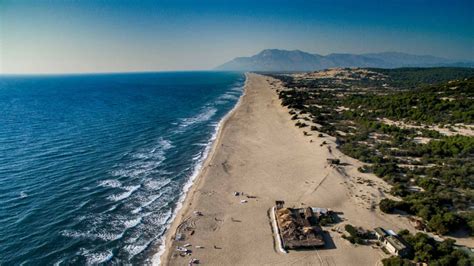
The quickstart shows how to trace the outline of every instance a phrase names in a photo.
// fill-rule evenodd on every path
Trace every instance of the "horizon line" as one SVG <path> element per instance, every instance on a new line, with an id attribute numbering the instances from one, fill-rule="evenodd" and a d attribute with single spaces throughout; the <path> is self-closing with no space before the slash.
<path id="1" fill-rule="evenodd" d="M 72 72 L 30 73 L 0 73 L 0 77 L 9 76 L 69 76 L 92 75 L 103 75 L 126 74 L 145 74 L 160 73 L 183 72 L 240 72 L 244 73 L 251 72 L 255 73 L 264 72 L 284 73 L 291 72 L 312 72 L 330 69 L 343 68 L 358 68 L 362 69 L 366 68 L 385 69 L 391 69 L 414 68 L 422 69 L 425 68 L 474 68 L 467 66 L 444 66 L 417 66 L 397 67 L 393 68 L 371 67 L 333 67 L 321 69 L 317 69 L 309 71 L 301 71 L 297 70 L 293 71 L 272 71 L 250 70 L 221 70 L 217 69 L 187 70 L 157 70 L 135 71 L 130 71 L 92 72 Z"/>
<path id="2" fill-rule="evenodd" d="M 196 69 L 194 70 L 146 70 L 116 71 L 110 71 L 88 72 L 50 72 L 28 73 L 17 73 L 19 72 L 1 73 L 0 71 L 0 76 L 50 76 L 71 75 L 99 75 L 104 74 L 102 75 L 119 74 L 132 74 L 155 73 L 178 72 L 245 72 L 243 71 L 230 71 L 211 69 Z"/>

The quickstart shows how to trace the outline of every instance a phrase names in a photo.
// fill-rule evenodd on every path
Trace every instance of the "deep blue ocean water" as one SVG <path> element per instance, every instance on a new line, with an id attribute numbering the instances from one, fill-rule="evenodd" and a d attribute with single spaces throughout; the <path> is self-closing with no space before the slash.
<path id="1" fill-rule="evenodd" d="M 0 265 L 25 264 L 32 265 L 45 264 L 146 263 L 157 250 L 166 226 L 170 221 L 185 186 L 196 172 L 208 150 L 219 122 L 237 104 L 246 77 L 241 73 L 221 72 L 164 72 L 158 73 L 46 76 L 0 76 Z"/>

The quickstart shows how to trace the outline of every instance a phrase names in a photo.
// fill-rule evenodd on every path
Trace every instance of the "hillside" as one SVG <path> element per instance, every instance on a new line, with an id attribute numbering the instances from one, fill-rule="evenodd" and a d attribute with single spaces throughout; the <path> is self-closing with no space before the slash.
<path id="1" fill-rule="evenodd" d="M 414 67 L 454 66 L 473 67 L 474 62 L 457 62 L 453 60 L 426 55 L 415 55 L 393 52 L 362 54 L 330 54 L 325 56 L 317 54 L 313 54 L 297 50 L 291 50 L 293 51 L 274 49 L 267 49 L 255 55 L 248 57 L 238 57 L 215 68 L 217 70 L 252 71 L 311 71 L 337 67 L 362 67 L 385 68 Z"/>

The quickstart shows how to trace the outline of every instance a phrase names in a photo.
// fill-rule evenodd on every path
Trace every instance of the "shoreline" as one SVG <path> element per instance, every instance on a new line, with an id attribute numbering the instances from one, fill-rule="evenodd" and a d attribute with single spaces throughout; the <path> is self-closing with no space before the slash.
<path id="1" fill-rule="evenodd" d="M 183 187 L 182 194 L 179 199 L 170 221 L 167 225 L 164 235 L 161 237 L 162 241 L 158 248 L 157 252 L 153 254 L 151 259 L 152 265 L 163 265 L 163 258 L 169 251 L 168 242 L 169 244 L 173 235 L 171 233 L 172 229 L 176 229 L 183 217 L 179 217 L 185 211 L 183 207 L 185 206 L 190 197 L 189 195 L 194 193 L 198 182 L 202 177 L 203 171 L 210 162 L 220 141 L 221 134 L 226 123 L 242 102 L 243 97 L 246 95 L 246 88 L 248 84 L 248 71 L 245 74 L 245 81 L 243 87 L 242 93 L 234 106 L 219 122 L 215 128 L 214 132 L 209 140 L 209 144 L 205 149 L 203 153 L 203 158 L 201 162 L 196 164 L 193 173 Z"/>
<path id="2" fill-rule="evenodd" d="M 371 230 L 377 226 L 396 231 L 403 229 L 417 232 L 407 217 L 383 214 L 376 206 L 382 198 L 389 197 L 390 185 L 373 174 L 357 171 L 364 164 L 338 151 L 335 138 L 315 131 L 305 132 L 305 128 L 296 127 L 287 107 L 283 107 L 276 91 L 279 87 L 278 81 L 269 77 L 247 72 L 244 92 L 235 108 L 222 125 L 212 149 L 192 187 L 188 192 L 181 208 L 166 233 L 163 251 L 159 260 L 163 265 L 183 265 L 194 259 L 209 265 L 313 264 L 318 262 L 322 265 L 379 265 L 382 258 L 389 257 L 379 248 L 361 245 L 355 247 L 342 237 L 345 225 L 349 224 Z M 296 251 L 292 250 L 285 254 L 278 251 L 270 218 L 271 210 L 277 200 L 284 200 L 287 207 L 306 206 L 328 208 L 338 213 L 339 222 L 332 226 L 324 227 L 326 246 L 319 250 Z M 340 159 L 340 165 L 336 166 L 330 164 L 326 159 Z M 184 247 L 191 250 L 190 256 L 175 249 Z M 180 239 L 172 239 L 179 233 Z"/>

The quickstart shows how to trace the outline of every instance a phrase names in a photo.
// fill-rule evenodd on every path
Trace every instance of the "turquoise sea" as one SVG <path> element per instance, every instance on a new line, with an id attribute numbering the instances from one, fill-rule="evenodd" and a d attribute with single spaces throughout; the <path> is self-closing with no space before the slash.
<path id="1" fill-rule="evenodd" d="M 166 227 L 171 220 L 179 201 L 195 176 L 213 141 L 220 121 L 236 104 L 242 92 L 245 77 L 242 73 L 226 72 L 163 72 L 153 73 L 34 76 L 0 76 L 0 265 L 89 264 L 105 263 L 110 264 L 132 263 L 137 264 L 149 263 L 157 251 Z"/>

